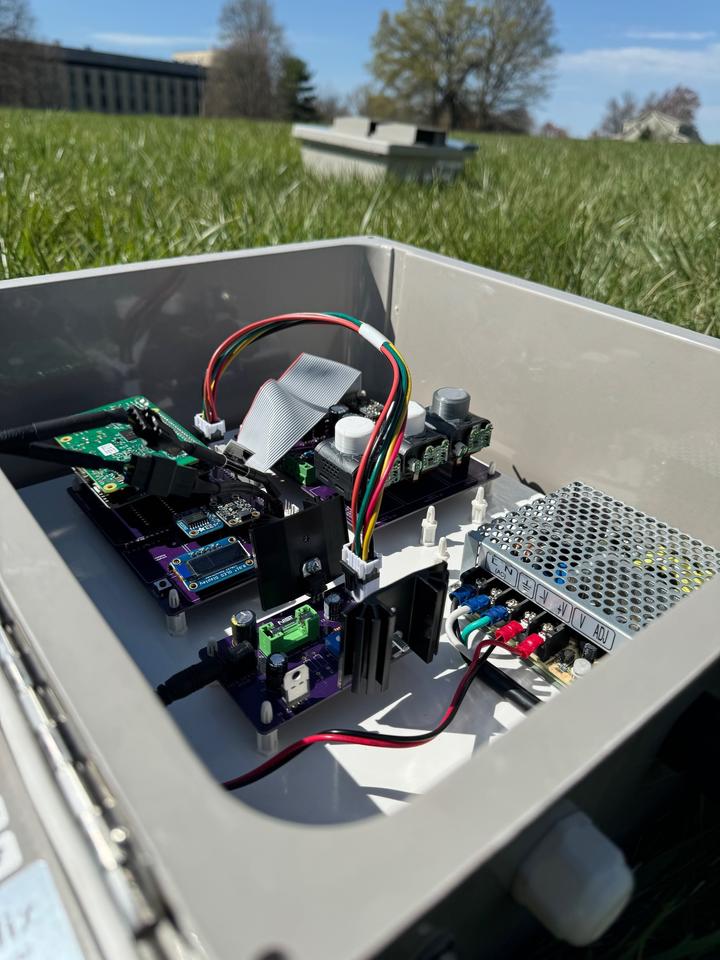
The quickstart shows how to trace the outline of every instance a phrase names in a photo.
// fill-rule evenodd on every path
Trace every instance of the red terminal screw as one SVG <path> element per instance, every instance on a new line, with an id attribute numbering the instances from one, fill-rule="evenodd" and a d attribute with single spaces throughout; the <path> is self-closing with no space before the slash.
<path id="1" fill-rule="evenodd" d="M 525 628 L 519 621 L 511 621 L 495 630 L 494 639 L 498 639 L 506 643 L 525 630 Z"/>
<path id="2" fill-rule="evenodd" d="M 547 638 L 539 633 L 534 633 L 529 635 L 515 646 L 514 653 L 519 657 L 523 659 L 527 658 L 533 653 L 544 643 Z"/>

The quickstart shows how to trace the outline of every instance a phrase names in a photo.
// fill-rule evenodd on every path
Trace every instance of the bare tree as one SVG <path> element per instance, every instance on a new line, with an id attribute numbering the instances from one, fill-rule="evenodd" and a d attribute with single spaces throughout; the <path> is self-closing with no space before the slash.
<path id="1" fill-rule="evenodd" d="M 220 17 L 220 30 L 224 46 L 217 52 L 209 77 L 206 104 L 207 113 L 219 115 L 238 115 L 260 118 L 277 116 L 279 109 L 278 88 L 283 59 L 287 55 L 282 28 L 275 20 L 271 4 L 266 0 L 229 0 L 222 9 Z"/>
<path id="2" fill-rule="evenodd" d="M 568 139 L 568 133 L 566 129 L 557 125 L 552 122 L 548 121 L 541 126 L 538 131 L 538 135 L 543 138 L 554 139 Z"/>
<path id="3" fill-rule="evenodd" d="M 32 37 L 35 25 L 34 19 L 26 0 L 0 0 L 0 40 L 27 40 Z"/>
<path id="4" fill-rule="evenodd" d="M 66 104 L 65 74 L 58 60 L 55 48 L 33 42 L 34 20 L 26 0 L 0 0 L 0 104 L 8 106 L 39 107 L 60 107 Z"/>
<path id="5" fill-rule="evenodd" d="M 679 120 L 684 124 L 695 125 L 696 113 L 701 103 L 699 95 L 693 90 L 681 84 L 660 94 L 652 94 L 647 98 L 643 110 L 656 110 L 667 114 Z"/>
<path id="6" fill-rule="evenodd" d="M 315 106 L 318 120 L 329 124 L 335 117 L 358 112 L 355 107 L 350 98 L 346 98 L 342 97 L 332 90 L 320 91 L 316 99 Z"/>
<path id="7" fill-rule="evenodd" d="M 611 137 L 622 133 L 624 123 L 637 115 L 639 111 L 638 103 L 634 95 L 629 91 L 625 91 L 619 99 L 613 97 L 608 101 L 605 114 L 595 134 L 600 137 Z"/>
<path id="8" fill-rule="evenodd" d="M 560 49 L 552 43 L 554 28 L 553 11 L 545 0 L 492 0 L 482 9 L 482 49 L 476 72 L 478 125 L 482 129 L 490 126 L 494 115 L 525 110 L 546 95 L 551 75 L 552 61 Z"/>

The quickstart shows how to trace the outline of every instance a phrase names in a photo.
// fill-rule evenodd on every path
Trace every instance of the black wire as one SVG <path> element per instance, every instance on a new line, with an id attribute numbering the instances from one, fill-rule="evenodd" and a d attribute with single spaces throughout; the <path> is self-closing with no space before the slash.
<path id="1" fill-rule="evenodd" d="M 393 406 L 390 413 L 378 434 L 372 448 L 363 472 L 361 481 L 363 488 L 369 481 L 378 459 L 385 455 L 388 438 L 392 437 L 402 418 L 402 406 L 399 402 L 399 396 L 394 399 Z"/>
<path id="2" fill-rule="evenodd" d="M 471 664 L 464 678 L 460 693 L 452 710 L 440 724 L 432 730 L 422 734 L 414 735 L 395 735 L 382 733 L 343 729 L 332 729 L 326 732 L 335 735 L 361 737 L 365 740 L 370 740 L 381 743 L 426 743 L 433 739 L 445 730 L 456 717 L 458 710 L 478 672 L 484 656 L 480 656 L 478 660 Z"/>
<path id="3" fill-rule="evenodd" d="M 279 502 L 282 502 L 282 494 L 280 485 L 269 475 L 263 472 L 251 467 L 232 456 L 226 456 L 225 469 L 232 473 L 238 474 L 241 479 L 246 478 L 254 481 L 260 486 L 266 489 L 270 495 Z"/>
<path id="4" fill-rule="evenodd" d="M 18 452 L 28 444 L 51 439 L 56 436 L 80 432 L 119 422 L 128 423 L 128 412 L 120 406 L 106 410 L 92 411 L 0 430 L 0 451 L 9 453 Z"/>
<path id="5" fill-rule="evenodd" d="M 399 402 L 400 392 L 400 384 L 395 391 L 393 408 L 376 438 L 364 468 L 361 481 L 363 486 L 371 475 L 379 456 L 384 455 L 388 438 L 393 435 L 402 415 L 402 406 Z M 253 343 L 280 330 L 290 329 L 295 326 L 303 325 L 308 321 L 302 320 L 282 321 L 263 329 L 261 333 L 254 338 Z M 219 357 L 212 371 L 212 379 L 215 379 L 215 373 L 224 360 L 224 357 Z"/>
<path id="6" fill-rule="evenodd" d="M 537 696 L 505 672 L 488 661 L 493 651 L 493 647 L 489 646 L 479 658 L 477 676 L 501 696 L 523 711 L 527 712 L 542 702 Z M 463 643 L 460 633 L 458 620 L 452 622 L 452 632 L 461 644 Z M 457 604 L 453 604 L 453 608 L 457 608 Z"/>
<path id="7" fill-rule="evenodd" d="M 4 455 L 16 456 L 53 463 L 71 468 L 75 467 L 89 469 L 111 469 L 122 474 L 127 465 L 125 461 L 105 459 L 97 455 L 52 445 L 40 442 L 32 442 L 18 449 L 14 448 L 0 450 Z"/>
<path id="8" fill-rule="evenodd" d="M 456 700 L 450 712 L 438 726 L 427 733 L 415 735 L 395 735 L 347 729 L 332 729 L 323 731 L 312 736 L 332 735 L 369 740 L 382 744 L 403 744 L 422 745 L 434 739 L 452 723 L 473 681 L 476 677 L 483 658 L 479 659 L 470 665 L 455 696 Z M 288 753 L 274 764 L 270 760 L 259 767 L 256 772 L 251 771 L 223 783 L 225 790 L 231 791 L 254 783 L 281 768 L 314 744 L 299 741 L 295 750 Z"/>

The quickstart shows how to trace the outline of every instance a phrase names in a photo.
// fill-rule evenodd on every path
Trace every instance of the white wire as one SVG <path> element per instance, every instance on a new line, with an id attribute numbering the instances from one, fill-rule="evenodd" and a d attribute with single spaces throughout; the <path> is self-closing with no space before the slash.
<path id="1" fill-rule="evenodd" d="M 454 633 L 453 628 L 454 623 L 461 618 L 472 613 L 470 606 L 459 606 L 447 616 L 445 623 L 445 637 L 451 642 L 457 642 L 457 637 Z"/>

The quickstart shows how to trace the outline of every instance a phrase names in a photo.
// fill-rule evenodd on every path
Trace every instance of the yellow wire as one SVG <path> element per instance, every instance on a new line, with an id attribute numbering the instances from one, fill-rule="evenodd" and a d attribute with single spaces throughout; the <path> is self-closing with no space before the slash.
<path id="1" fill-rule="evenodd" d="M 361 554 L 364 561 L 368 559 L 372 534 L 378 518 L 382 503 L 382 493 L 381 493 L 368 523 L 362 546 Z M 407 389 L 403 413 L 402 423 L 406 416 L 412 389 L 412 379 L 406 361 L 394 343 L 393 349 L 405 367 L 407 375 Z M 249 339 L 242 342 L 232 353 L 227 364 L 223 369 L 224 374 L 244 348 L 252 343 L 264 332 L 260 331 Z M 390 441 L 381 473 L 387 468 L 389 457 L 399 432 L 399 429 L 393 435 Z M 218 379 L 214 378 L 211 382 L 211 389 L 214 390 Z"/>
<path id="2" fill-rule="evenodd" d="M 264 331 L 260 331 L 249 339 L 243 342 L 234 349 L 230 356 L 227 366 L 223 368 L 223 373 L 226 372 L 229 367 L 244 348 L 254 342 L 260 335 Z M 214 390 L 217 382 L 217 378 L 214 378 L 210 383 L 211 390 Z"/>
<path id="3" fill-rule="evenodd" d="M 381 509 L 384 490 L 380 495 L 368 522 L 362 545 L 361 556 L 362 560 L 367 560 L 369 556 L 371 538 Z M 406 416 L 412 389 L 412 379 L 404 359 L 396 347 L 395 349 L 397 354 L 405 365 L 407 372 L 408 384 L 403 413 L 403 417 L 400 422 L 402 424 Z M 382 470 L 381 475 L 387 467 L 391 452 L 399 432 L 399 428 L 393 435 L 389 444 Z"/>

